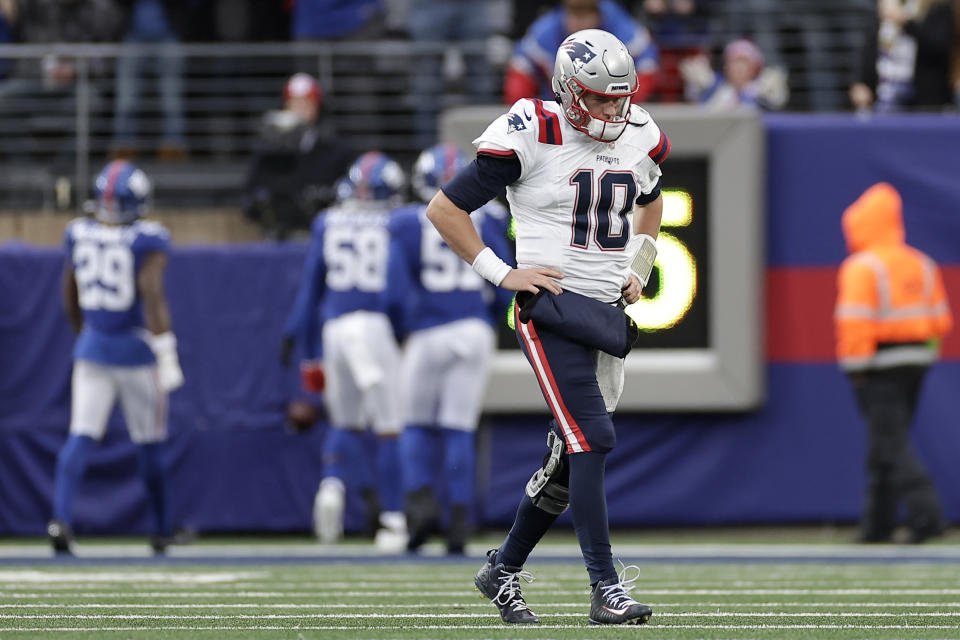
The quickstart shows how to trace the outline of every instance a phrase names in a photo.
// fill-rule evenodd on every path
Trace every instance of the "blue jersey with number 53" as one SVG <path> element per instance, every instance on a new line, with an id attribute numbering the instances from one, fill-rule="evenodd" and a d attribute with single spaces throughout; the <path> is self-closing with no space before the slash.
<path id="1" fill-rule="evenodd" d="M 128 225 L 108 225 L 89 218 L 77 218 L 67 226 L 64 239 L 68 258 L 72 263 L 80 307 L 84 318 L 83 327 L 74 347 L 74 358 L 88 360 L 108 365 L 133 366 L 149 364 L 155 361 L 153 353 L 143 338 L 145 332 L 140 297 L 137 285 L 137 275 L 146 255 L 154 251 L 167 251 L 169 247 L 169 232 L 159 223 L 140 220 Z"/>
<path id="2" fill-rule="evenodd" d="M 494 286 L 480 276 L 446 244 L 434 226 L 426 217 L 426 204 L 401 207 L 392 214 L 390 224 L 391 237 L 388 294 L 391 316 L 402 316 L 401 324 L 406 332 L 412 332 L 466 318 L 480 318 L 493 325 L 501 311 L 505 311 L 514 293 Z M 486 245 L 505 261 L 512 264 L 513 253 L 507 238 L 508 213 L 501 205 L 491 202 L 471 214 L 471 220 Z"/>
<path id="3" fill-rule="evenodd" d="M 389 242 L 388 222 L 389 210 L 383 205 L 357 200 L 349 200 L 318 215 L 312 224 L 312 242 L 295 302 L 285 328 L 285 335 L 296 337 L 307 359 L 319 356 L 317 340 L 320 324 L 353 311 L 385 312 L 384 290 L 386 286 Z"/>

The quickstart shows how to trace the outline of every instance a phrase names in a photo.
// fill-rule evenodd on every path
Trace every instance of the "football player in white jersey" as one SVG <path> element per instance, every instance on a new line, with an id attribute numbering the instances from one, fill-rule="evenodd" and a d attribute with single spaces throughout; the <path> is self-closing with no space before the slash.
<path id="1" fill-rule="evenodd" d="M 72 541 L 73 501 L 93 448 L 103 438 L 113 406 L 119 400 L 131 439 L 138 447 L 139 470 L 146 487 L 153 522 L 152 548 L 161 554 L 170 543 L 181 541 L 173 536 L 168 518 L 163 446 L 167 438 L 167 394 L 184 383 L 163 285 L 170 233 L 159 223 L 139 220 L 149 207 L 151 184 L 145 173 L 129 162 L 117 159 L 106 166 L 95 180 L 95 218 L 75 218 L 64 231 L 67 255 L 63 292 L 67 316 L 78 335 L 74 350 L 69 437 L 57 458 L 52 519 L 48 525 L 48 534 L 55 551 L 70 553 Z"/>
<path id="2" fill-rule="evenodd" d="M 556 519 L 569 505 L 592 588 L 589 622 L 596 624 L 638 624 L 648 621 L 652 610 L 629 597 L 636 569 L 627 567 L 618 574 L 612 560 L 604 486 L 605 454 L 616 445 L 612 416 L 623 387 L 623 359 L 638 334 L 620 307 L 637 300 L 653 266 L 662 210 L 660 164 L 669 153 L 670 143 L 647 112 L 630 102 L 638 89 L 634 62 L 623 44 L 609 32 L 585 29 L 568 36 L 557 50 L 553 80 L 556 102 L 521 98 L 476 139 L 477 158 L 444 187 L 429 204 L 427 214 L 451 248 L 491 283 L 517 292 L 517 336 L 555 419 L 547 440 L 550 452 L 528 483 L 511 530 L 503 544 L 488 553 L 488 559 L 476 576 L 475 584 L 497 607 L 507 623 L 538 623 L 538 618 L 524 602 L 519 586 L 523 562 Z M 468 215 L 505 187 L 516 226 L 516 269 L 509 267 L 478 235 Z"/>

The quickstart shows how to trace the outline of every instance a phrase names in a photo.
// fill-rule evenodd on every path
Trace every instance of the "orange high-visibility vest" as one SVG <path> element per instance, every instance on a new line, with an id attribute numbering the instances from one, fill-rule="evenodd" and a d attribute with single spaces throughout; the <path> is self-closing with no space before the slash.
<path id="1" fill-rule="evenodd" d="M 838 297 L 835 312 L 837 355 L 841 367 L 849 372 L 906 365 L 929 365 L 937 358 L 937 347 L 929 342 L 941 339 L 952 327 L 952 319 L 940 270 L 929 256 L 906 244 L 902 218 L 902 202 L 896 190 L 888 184 L 880 183 L 870 188 L 843 213 L 842 224 L 850 255 L 841 265 L 838 276 Z"/>

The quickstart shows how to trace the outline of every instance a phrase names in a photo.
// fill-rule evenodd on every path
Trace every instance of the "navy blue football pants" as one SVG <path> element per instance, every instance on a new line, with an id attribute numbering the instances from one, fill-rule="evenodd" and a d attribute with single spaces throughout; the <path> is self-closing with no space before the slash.
<path id="1" fill-rule="evenodd" d="M 573 341 L 553 331 L 540 327 L 535 327 L 533 321 L 521 323 L 518 310 L 515 315 L 517 337 L 521 347 L 536 375 L 546 402 L 554 416 L 566 444 L 568 453 L 591 451 L 603 453 L 610 451 L 617 444 L 612 418 L 608 413 L 596 378 L 595 363 L 595 349 Z"/>
<path id="2" fill-rule="evenodd" d="M 554 416 L 555 427 L 566 441 L 569 476 L 570 504 L 574 525 L 591 584 L 616 577 L 610 544 L 604 480 L 605 454 L 616 445 L 615 434 L 611 416 L 607 412 L 595 374 L 595 350 L 547 329 L 535 327 L 533 321 L 521 323 L 518 311 L 515 315 L 517 336 L 522 348 L 536 375 L 545 399 Z M 510 566 L 522 566 L 531 551 L 558 517 L 536 507 L 525 494 L 518 508 L 514 524 L 499 552 L 499 561 Z"/>

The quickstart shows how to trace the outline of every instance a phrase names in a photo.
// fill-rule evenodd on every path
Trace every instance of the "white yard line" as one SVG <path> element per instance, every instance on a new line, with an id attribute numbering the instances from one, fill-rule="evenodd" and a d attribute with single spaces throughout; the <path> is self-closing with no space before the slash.
<path id="1" fill-rule="evenodd" d="M 373 631 L 394 630 L 390 627 L 378 626 L 309 626 L 303 625 L 281 626 L 262 625 L 234 626 L 219 625 L 213 626 L 179 625 L 181 626 L 159 626 L 146 628 L 137 626 L 95 627 L 11 627 L 3 630 L 13 632 L 89 632 L 93 633 L 114 632 L 194 631 L 264 631 L 268 630 L 285 631 Z M 957 630 L 956 625 L 749 625 L 719 625 L 646 625 L 652 629 L 663 630 L 686 629 L 714 630 L 868 630 Z M 417 625 L 405 626 L 398 630 L 438 630 L 442 631 L 459 630 L 492 630 L 509 631 L 512 635 L 525 631 L 539 631 L 545 629 L 568 630 L 593 630 L 598 628 L 585 625 L 561 625 L 539 624 L 507 626 L 501 623 L 486 625 Z"/>
<path id="2" fill-rule="evenodd" d="M 107 583 L 156 583 L 163 584 L 176 583 L 191 584 L 234 583 L 240 580 L 264 579 L 269 575 L 262 571 L 239 572 L 235 571 L 171 571 L 167 572 L 135 570 L 129 571 L 98 571 L 92 572 L 59 570 L 53 571 L 29 570 L 0 570 L 0 584 L 42 584 L 49 583 L 56 584 L 82 582 L 86 584 Z"/>
<path id="3" fill-rule="evenodd" d="M 223 597 L 227 595 L 235 597 L 290 598 L 342 597 L 423 597 L 474 598 L 481 597 L 474 589 L 427 591 L 421 590 L 399 591 L 317 591 L 313 592 L 297 591 L 238 591 L 234 593 L 173 591 L 146 592 L 134 591 L 96 592 L 70 591 L 25 591 L 7 592 L 0 590 L 0 598 L 45 598 L 56 597 L 97 598 L 104 597 L 127 598 L 135 597 L 142 598 Z M 919 596 L 960 595 L 960 588 L 918 589 L 855 588 L 851 589 L 653 589 L 643 590 L 643 596 L 733 596 L 754 595 L 758 596 L 781 595 L 914 595 Z M 583 596 L 587 594 L 586 589 L 540 589 L 534 586 L 526 588 L 525 592 L 542 596 Z"/>
<path id="4" fill-rule="evenodd" d="M 223 608 L 240 609 L 246 608 L 261 609 L 417 609 L 438 607 L 437 603 L 380 604 L 362 603 L 272 603 L 250 602 L 246 603 L 204 603 L 200 604 L 164 603 L 139 604 L 125 603 L 108 604 L 104 603 L 44 603 L 0 604 L 0 609 L 51 609 L 55 608 L 90 609 L 201 609 Z M 736 608 L 757 607 L 853 608 L 878 608 L 894 606 L 900 608 L 960 608 L 960 602 L 810 602 L 763 602 L 741 603 L 719 602 L 654 602 L 647 602 L 652 608 L 663 608 L 732 607 Z M 540 611 L 558 608 L 587 608 L 587 602 L 537 603 L 535 608 Z M 456 603 L 457 608 L 490 608 L 490 602 Z"/>
<path id="5" fill-rule="evenodd" d="M 157 614 L 54 614 L 47 615 L 35 614 L 0 614 L 0 619 L 7 620 L 288 620 L 307 619 L 324 620 L 369 619 L 372 614 L 338 614 L 303 613 L 299 614 L 239 614 L 231 615 L 209 614 L 187 615 Z M 852 612 L 844 613 L 811 611 L 786 613 L 770 612 L 696 612 L 656 613 L 657 619 L 672 618 L 757 618 L 808 617 L 813 616 L 833 618 L 905 618 L 960 617 L 960 612 L 911 612 L 897 613 L 875 612 Z M 390 614 L 389 619 L 440 619 L 489 618 L 496 614 L 491 613 L 466 613 Z M 551 613 L 550 617 L 561 617 L 582 618 L 586 613 Z"/>
<path id="6" fill-rule="evenodd" d="M 617 555 L 624 558 L 720 558 L 743 559 L 772 557 L 793 558 L 827 558 L 904 559 L 930 557 L 960 559 L 960 545 L 930 545 L 918 546 L 896 545 L 862 546 L 847 544 L 816 544 L 728 543 L 699 544 L 695 543 L 652 543 L 648 544 L 619 544 L 614 547 Z M 185 558 L 198 557 L 260 557 L 339 558 L 357 557 L 394 559 L 395 555 L 382 552 L 372 545 L 325 546 L 313 543 L 292 543 L 288 544 L 246 544 L 196 545 L 172 548 L 167 552 L 170 557 Z M 78 557 L 89 558 L 127 557 L 148 559 L 154 556 L 148 544 L 100 544 L 79 542 L 75 547 Z M 53 553 L 45 541 L 34 544 L 0 545 L 0 558 L 53 558 Z M 574 542 L 539 545 L 531 557 L 532 562 L 542 558 L 581 558 L 580 548 Z M 441 544 L 427 544 L 422 551 L 424 557 L 442 557 L 446 553 Z M 487 550 L 486 546 L 468 545 L 468 557 L 482 560 Z"/>

